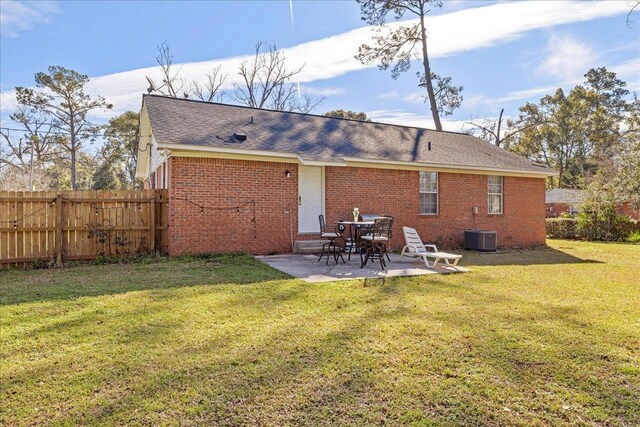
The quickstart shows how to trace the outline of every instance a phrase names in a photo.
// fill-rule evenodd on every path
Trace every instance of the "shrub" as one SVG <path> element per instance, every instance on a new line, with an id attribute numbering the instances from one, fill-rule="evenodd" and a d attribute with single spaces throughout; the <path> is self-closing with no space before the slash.
<path id="1" fill-rule="evenodd" d="M 579 238 L 576 230 L 577 222 L 577 218 L 548 218 L 546 221 L 546 225 L 547 235 L 552 238 L 569 239 L 575 239 Z"/>
<path id="2" fill-rule="evenodd" d="M 546 223 L 547 235 L 552 238 L 567 239 L 576 239 L 595 240 L 640 242 L 640 222 L 632 220 L 624 216 L 616 215 L 612 218 L 597 218 L 588 217 L 581 213 L 578 218 L 547 218 Z"/>
<path id="3" fill-rule="evenodd" d="M 581 212 L 577 217 L 577 225 L 576 229 L 579 236 L 588 240 L 619 241 L 624 241 L 634 232 L 638 230 L 638 222 L 632 220 L 626 216 L 616 214 L 616 203 L 612 200 L 590 200 L 584 204 Z"/>
<path id="4" fill-rule="evenodd" d="M 628 242 L 633 243 L 640 243 L 640 231 L 636 231 L 632 233 L 631 233 L 627 239 Z M 640 223 L 637 224 L 640 225 Z"/>

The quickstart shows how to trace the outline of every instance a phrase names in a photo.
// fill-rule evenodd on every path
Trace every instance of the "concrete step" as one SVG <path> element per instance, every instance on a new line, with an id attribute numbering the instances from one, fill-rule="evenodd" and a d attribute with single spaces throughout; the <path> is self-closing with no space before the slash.
<path id="1" fill-rule="evenodd" d="M 295 241 L 293 251 L 294 254 L 317 254 L 321 253 L 323 244 L 329 242 L 326 240 L 302 240 L 300 241 Z"/>

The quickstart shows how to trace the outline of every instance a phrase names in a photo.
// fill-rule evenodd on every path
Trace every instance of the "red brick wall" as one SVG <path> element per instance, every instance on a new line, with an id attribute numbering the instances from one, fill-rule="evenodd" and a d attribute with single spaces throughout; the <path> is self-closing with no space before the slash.
<path id="1" fill-rule="evenodd" d="M 633 219 L 640 220 L 640 209 L 634 209 L 630 202 L 619 203 L 616 210 L 619 215 L 624 215 L 629 217 Z"/>
<path id="2" fill-rule="evenodd" d="M 312 235 L 297 236 L 297 164 L 292 164 L 216 159 L 175 158 L 170 159 L 169 174 L 169 251 L 171 255 L 186 253 L 245 251 L 258 254 L 291 251 L 290 229 L 295 240 L 318 238 Z M 440 214 L 433 216 L 419 216 L 419 183 L 417 171 L 344 167 L 325 167 L 326 216 L 328 226 L 338 219 L 349 219 L 353 208 L 358 207 L 361 213 L 391 214 L 395 217 L 393 248 L 403 247 L 402 226 L 407 225 L 417 229 L 424 240 L 441 242 L 448 246 L 461 245 L 464 228 L 475 228 L 497 230 L 499 246 L 531 246 L 545 243 L 544 179 L 504 177 L 504 215 L 487 215 L 487 177 L 482 175 L 439 173 Z M 253 221 L 253 204 L 230 210 L 226 208 L 245 204 L 255 199 L 255 228 Z M 473 219 L 472 206 L 478 206 L 479 214 Z M 289 170 L 293 177 L 285 178 L 285 170 Z M 205 206 L 203 213 L 199 206 Z"/>
<path id="3" fill-rule="evenodd" d="M 546 217 L 557 217 L 563 214 L 569 214 L 571 205 L 566 203 L 545 203 L 546 211 Z"/>
<path id="4" fill-rule="evenodd" d="M 169 254 L 243 251 L 259 254 L 291 251 L 290 228 L 297 231 L 297 165 L 292 164 L 216 159 L 172 157 L 170 161 L 169 178 Z M 292 178 L 285 178 L 285 170 L 290 170 Z M 255 200 L 255 225 L 254 221 L 254 205 L 250 200 Z M 290 225 L 289 209 L 293 209 Z M 242 205 L 239 209 L 228 209 Z M 204 206 L 203 213 L 198 205 Z M 194 203 L 186 202 L 185 198 Z"/>
<path id="5" fill-rule="evenodd" d="M 446 246 L 458 246 L 462 244 L 464 229 L 475 228 L 497 231 L 499 247 L 524 247 L 545 244 L 546 237 L 545 218 L 545 180 L 534 178 L 504 177 L 503 215 L 487 215 L 487 176 L 481 175 L 439 173 L 439 215 L 419 215 L 419 175 L 417 171 L 412 171 L 343 167 L 326 167 L 326 192 L 327 220 L 331 221 L 349 217 L 353 207 L 358 207 L 361 213 L 389 214 L 394 216 L 394 235 L 392 244 L 396 249 L 403 246 L 402 226 L 415 227 L 424 241 L 441 242 Z M 472 212 L 472 206 L 477 206 L 480 212 L 474 217 Z"/>

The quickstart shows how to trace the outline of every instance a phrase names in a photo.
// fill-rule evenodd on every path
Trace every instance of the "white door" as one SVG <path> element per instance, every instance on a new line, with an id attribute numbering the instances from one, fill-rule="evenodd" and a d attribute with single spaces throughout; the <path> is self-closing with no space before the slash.
<path id="1" fill-rule="evenodd" d="M 298 228 L 299 233 L 319 233 L 320 231 L 318 216 L 324 213 L 324 176 L 322 167 L 306 166 L 298 165 L 298 185 L 299 189 L 298 210 Z"/>

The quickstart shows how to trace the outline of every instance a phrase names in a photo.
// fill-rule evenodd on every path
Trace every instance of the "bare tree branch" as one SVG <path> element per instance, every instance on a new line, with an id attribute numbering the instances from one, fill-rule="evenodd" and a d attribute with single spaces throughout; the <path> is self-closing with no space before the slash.
<path id="1" fill-rule="evenodd" d="M 630 10 L 627 15 L 626 20 L 626 24 L 630 29 L 635 23 L 635 22 L 631 20 L 632 15 L 633 15 L 640 4 L 640 1 L 637 1 L 633 7 Z"/>
<path id="2" fill-rule="evenodd" d="M 217 65 L 206 75 L 206 81 L 202 86 L 195 81 L 192 82 L 191 87 L 191 93 L 199 100 L 207 102 L 220 101 L 222 100 L 223 92 L 222 88 L 228 75 L 225 75 L 220 72 L 221 66 Z"/>
<path id="3" fill-rule="evenodd" d="M 305 112 L 309 112 L 322 102 L 324 98 L 315 100 L 308 96 L 299 93 L 296 84 L 291 80 L 302 71 L 303 66 L 293 69 L 289 69 L 286 64 L 286 59 L 282 51 L 271 45 L 265 45 L 261 42 L 257 42 L 253 59 L 243 62 L 240 66 L 238 72 L 243 82 L 234 84 L 234 99 L 241 104 L 256 108 L 268 108 L 276 110 Z"/>

